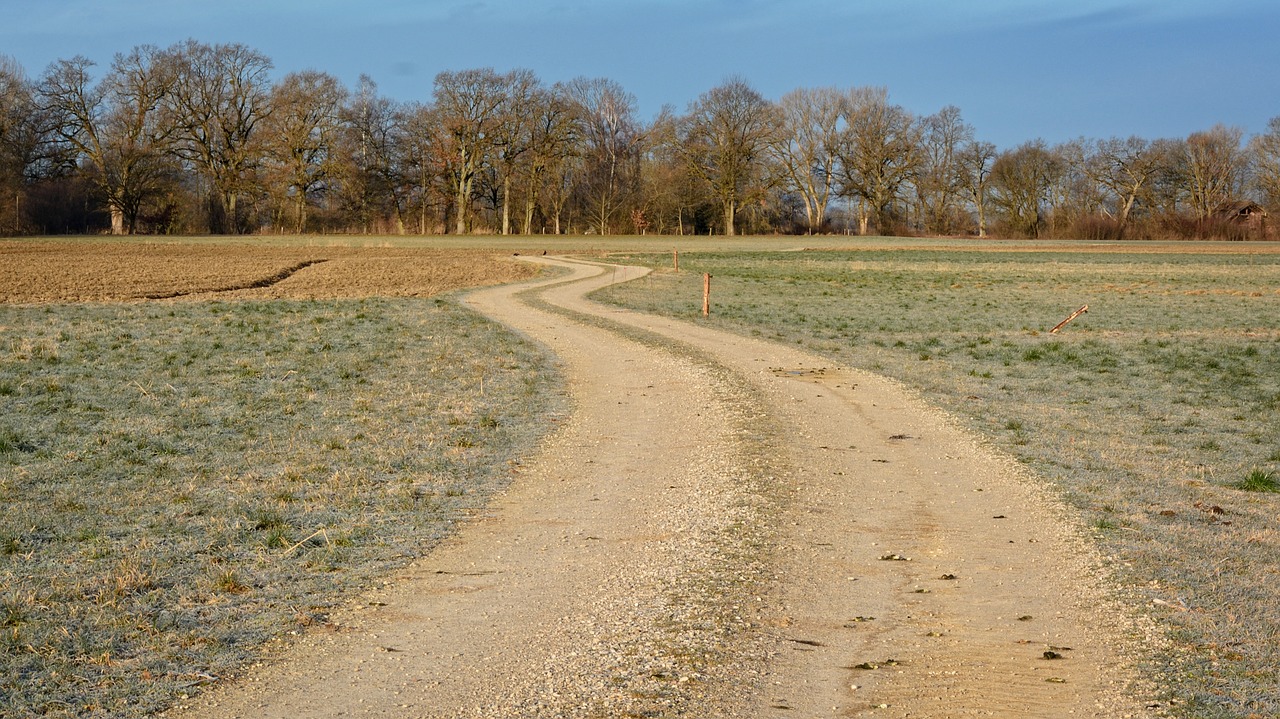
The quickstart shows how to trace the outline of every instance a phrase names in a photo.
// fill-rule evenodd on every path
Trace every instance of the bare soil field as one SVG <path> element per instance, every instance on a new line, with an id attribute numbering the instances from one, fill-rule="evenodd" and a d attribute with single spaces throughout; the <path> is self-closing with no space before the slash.
<path id="1" fill-rule="evenodd" d="M 9 242 L 0 242 L 0 303 L 35 303 L 69 301 L 112 301 L 185 297 L 208 299 L 215 294 L 230 298 L 346 298 L 371 296 L 426 297 L 465 287 L 519 280 L 533 275 L 529 266 L 499 259 L 493 251 L 456 249 L 323 247 L 210 244 L 59 242 Z"/>

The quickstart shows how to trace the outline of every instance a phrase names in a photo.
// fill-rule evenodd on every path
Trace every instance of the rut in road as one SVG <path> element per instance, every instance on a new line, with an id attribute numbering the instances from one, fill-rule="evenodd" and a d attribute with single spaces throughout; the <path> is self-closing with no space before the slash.
<path id="1" fill-rule="evenodd" d="M 333 633 L 308 635 L 286 656 L 200 698 L 182 717 L 623 717 L 628 716 L 783 717 L 1146 716 L 1146 703 L 1128 658 L 1142 636 L 1108 597 L 1093 556 L 1068 517 L 1006 458 L 990 451 L 886 379 L 841 368 L 789 348 L 718 332 L 697 325 L 602 307 L 582 298 L 593 288 L 639 276 L 642 270 L 542 258 L 571 272 L 527 285 L 487 289 L 467 296 L 469 305 L 549 346 L 562 360 L 574 410 L 489 508 L 374 598 L 375 611 L 352 612 Z"/>

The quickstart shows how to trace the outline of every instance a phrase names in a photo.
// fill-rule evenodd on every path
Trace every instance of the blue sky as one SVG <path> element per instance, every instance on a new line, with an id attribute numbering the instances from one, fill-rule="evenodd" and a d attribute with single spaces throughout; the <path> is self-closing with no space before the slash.
<path id="1" fill-rule="evenodd" d="M 436 72 L 474 67 L 531 68 L 547 83 L 583 75 L 614 79 L 638 97 L 642 117 L 649 119 L 666 103 L 683 111 L 691 100 L 731 76 L 741 76 L 770 99 L 798 87 L 874 85 L 888 87 L 891 100 L 920 115 L 955 104 L 980 137 L 1005 148 L 1039 137 L 1053 144 L 1076 137 L 1182 137 L 1220 122 L 1257 134 L 1280 109 L 1280 3 L 1265 0 L 905 0 L 199 0 L 0 0 L 0 53 L 16 58 L 34 78 L 53 60 L 82 54 L 106 66 L 114 54 L 144 43 L 165 46 L 191 37 L 207 43 L 242 42 L 273 59 L 278 74 L 305 69 L 326 70 L 353 87 L 361 72 L 372 76 L 384 94 L 399 100 L 428 101 Z"/>

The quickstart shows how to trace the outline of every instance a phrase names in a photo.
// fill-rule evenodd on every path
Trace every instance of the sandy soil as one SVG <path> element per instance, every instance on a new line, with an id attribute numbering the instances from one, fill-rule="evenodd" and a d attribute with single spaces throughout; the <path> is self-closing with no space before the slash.
<path id="1" fill-rule="evenodd" d="M 550 346 L 562 358 L 575 411 L 520 469 L 511 487 L 447 543 L 341 616 L 232 682 L 211 689 L 168 715 L 187 717 L 855 717 L 1138 717 L 1158 714 L 1128 659 L 1142 649 L 1142 629 L 1109 600 L 1095 557 L 1068 515 L 1009 459 L 989 450 L 921 401 L 882 378 L 836 366 L 786 347 L 721 333 L 693 324 L 600 307 L 581 298 L 591 288 L 636 277 L 643 271 L 539 258 L 572 269 L 572 276 L 473 292 L 468 304 Z"/>

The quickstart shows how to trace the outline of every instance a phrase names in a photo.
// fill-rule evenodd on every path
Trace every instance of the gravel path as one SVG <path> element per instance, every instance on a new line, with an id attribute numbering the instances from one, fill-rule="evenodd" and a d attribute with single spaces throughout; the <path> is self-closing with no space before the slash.
<path id="1" fill-rule="evenodd" d="M 787 717 L 1148 716 L 1129 660 L 1147 638 L 1110 600 L 1078 527 L 1011 462 L 985 448 L 921 402 L 882 378 L 836 367 L 794 350 L 685 323 L 605 308 L 581 299 L 594 287 L 639 276 L 641 270 L 539 258 L 572 269 L 572 276 L 474 292 L 467 303 L 551 347 L 563 361 L 574 409 L 482 517 L 326 628 L 303 637 L 280 656 L 169 714 L 186 717 Z"/>

